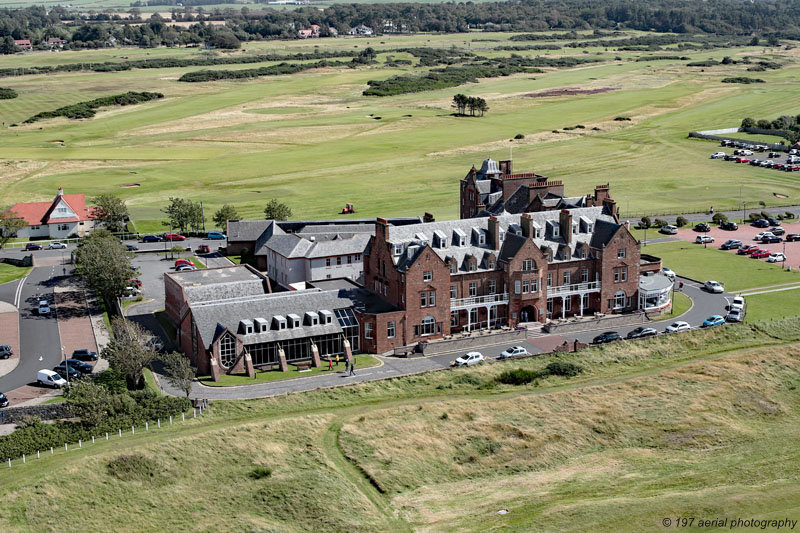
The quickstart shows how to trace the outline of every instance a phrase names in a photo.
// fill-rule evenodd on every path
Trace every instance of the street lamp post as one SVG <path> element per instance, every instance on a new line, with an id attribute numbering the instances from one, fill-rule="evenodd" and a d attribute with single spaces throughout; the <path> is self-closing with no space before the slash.
<path id="1" fill-rule="evenodd" d="M 783 245 L 782 266 L 782 270 L 786 269 L 785 268 L 786 258 L 785 254 L 786 248 L 786 243 L 784 240 Z"/>
<path id="2" fill-rule="evenodd" d="M 746 211 L 746 201 L 744 201 L 743 204 L 743 216 L 742 223 L 744 224 L 746 221 L 746 216 L 747 218 Z"/>

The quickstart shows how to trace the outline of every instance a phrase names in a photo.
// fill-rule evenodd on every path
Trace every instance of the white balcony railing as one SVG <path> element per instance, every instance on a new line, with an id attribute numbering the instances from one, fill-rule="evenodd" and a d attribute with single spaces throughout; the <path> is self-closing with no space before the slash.
<path id="1" fill-rule="evenodd" d="M 488 295 L 471 297 L 456 299 L 451 299 L 450 304 L 451 310 L 457 310 L 491 305 L 508 304 L 508 292 Z"/>
<path id="2" fill-rule="evenodd" d="M 566 296 L 577 294 L 582 294 L 599 292 L 601 288 L 601 281 L 593 281 L 584 283 L 563 285 L 559 286 L 549 287 L 547 289 L 547 297 Z"/>

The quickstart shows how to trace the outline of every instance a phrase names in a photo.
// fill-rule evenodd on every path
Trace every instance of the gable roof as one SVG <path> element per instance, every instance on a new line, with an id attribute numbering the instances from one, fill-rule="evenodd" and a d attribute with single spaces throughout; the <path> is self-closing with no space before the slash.
<path id="1" fill-rule="evenodd" d="M 52 223 L 62 223 L 82 221 L 86 221 L 91 219 L 91 210 L 86 207 L 85 194 L 59 194 L 51 202 L 36 202 L 18 203 L 9 208 L 6 212 L 13 212 L 20 218 L 24 219 L 28 225 L 42 225 Z M 75 213 L 75 217 L 51 219 L 51 216 L 53 211 L 62 200 L 66 203 L 69 208 Z"/>
<path id="2" fill-rule="evenodd" d="M 590 243 L 591 248 L 601 248 L 610 242 L 613 237 L 621 226 L 618 224 L 601 219 L 597 219 L 595 222 L 594 229 Z"/>

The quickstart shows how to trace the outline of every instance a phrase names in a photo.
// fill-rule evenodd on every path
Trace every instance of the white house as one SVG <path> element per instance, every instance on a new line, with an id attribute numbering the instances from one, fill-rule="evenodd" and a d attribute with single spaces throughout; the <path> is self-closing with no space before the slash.
<path id="1" fill-rule="evenodd" d="M 24 219 L 28 225 L 17 232 L 17 237 L 24 238 L 41 238 L 64 239 L 73 235 L 84 236 L 94 227 L 94 221 L 90 216 L 90 208 L 87 208 L 84 194 L 63 194 L 63 190 L 59 187 L 57 196 L 51 202 L 40 202 L 18 203 L 9 208 L 5 213 L 12 213 L 16 217 Z"/>

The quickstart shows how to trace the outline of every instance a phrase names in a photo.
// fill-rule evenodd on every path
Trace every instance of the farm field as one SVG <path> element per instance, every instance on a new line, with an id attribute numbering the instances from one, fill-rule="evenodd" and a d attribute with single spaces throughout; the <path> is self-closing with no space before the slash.
<path id="1" fill-rule="evenodd" d="M 141 515 L 162 529 L 231 530 L 397 531 L 432 530 L 663 531 L 662 520 L 679 512 L 704 518 L 745 516 L 760 519 L 797 516 L 798 508 L 798 396 L 800 360 L 796 320 L 734 326 L 588 349 L 568 357 L 584 371 L 574 378 L 548 377 L 526 386 L 504 385 L 496 380 L 505 369 L 540 370 L 560 357 L 545 356 L 263 400 L 215 402 L 204 416 L 176 425 L 85 446 L 22 462 L 18 459 L 4 473 L 0 529 L 11 531 L 84 531 L 104 528 L 113 519 L 117 531 L 142 530 Z M 68 522 L 58 511 L 68 504 L 71 511 Z M 754 456 L 753 449 L 770 450 Z"/>
<path id="2" fill-rule="evenodd" d="M 565 180 L 568 193 L 582 194 L 598 183 L 608 183 L 623 212 L 700 210 L 712 203 L 720 210 L 737 206 L 740 184 L 746 200 L 773 205 L 792 203 L 800 194 L 800 181 L 795 176 L 759 168 L 715 164 L 707 155 L 717 147 L 712 142 L 685 139 L 689 130 L 737 126 L 743 116 L 767 117 L 799 113 L 796 52 L 751 47 L 679 52 L 694 59 L 755 55 L 784 63 L 783 69 L 757 73 L 768 83 L 743 87 L 719 83 L 723 77 L 744 73 L 745 64 L 690 69 L 681 60 L 633 61 L 637 56 L 658 54 L 595 49 L 547 51 L 549 56 L 569 55 L 600 58 L 601 62 L 568 69 L 548 69 L 542 74 L 518 74 L 445 89 L 382 98 L 361 96 L 367 81 L 424 70 L 417 67 L 386 67 L 387 56 L 410 60 L 410 54 L 380 51 L 417 46 L 465 48 L 490 57 L 513 53 L 491 49 L 505 44 L 510 34 L 475 33 L 439 36 L 426 35 L 296 42 L 247 43 L 242 54 L 313 51 L 315 47 L 359 50 L 371 45 L 379 52 L 377 65 L 353 69 L 330 68 L 249 80 L 181 83 L 176 78 L 199 67 L 135 70 L 113 73 L 78 72 L 2 78 L 0 85 L 15 88 L 20 97 L 0 102 L 5 128 L 0 129 L 0 190 L 4 203 L 49 199 L 59 185 L 68 192 L 115 193 L 126 199 L 139 231 L 160 231 L 161 210 L 170 196 L 180 195 L 205 202 L 207 213 L 228 202 L 236 206 L 242 217 L 260 217 L 267 201 L 274 196 L 291 206 L 296 218 L 331 218 L 338 213 L 345 202 L 354 202 L 359 216 L 419 215 L 428 210 L 440 219 L 457 217 L 457 184 L 470 168 L 488 157 L 507 159 L 513 146 L 514 168 Z M 141 105 L 106 109 L 87 120 L 58 119 L 11 127 L 38 112 L 120 92 L 127 90 L 163 92 L 165 99 Z M 200 55 L 197 49 L 117 50 L 19 55 L 27 65 L 128 59 Z M 484 118 L 453 117 L 449 102 L 457 91 L 487 99 L 490 109 Z M 593 94 L 535 97 L 529 95 L 558 88 L 613 89 Z M 274 63 L 214 66 L 219 70 L 236 70 Z M 515 51 L 530 57 L 542 51 Z M 613 121 L 616 116 L 629 116 L 631 121 Z M 518 133 L 526 138 L 509 142 Z M 562 130 L 580 124 L 584 129 Z"/>

